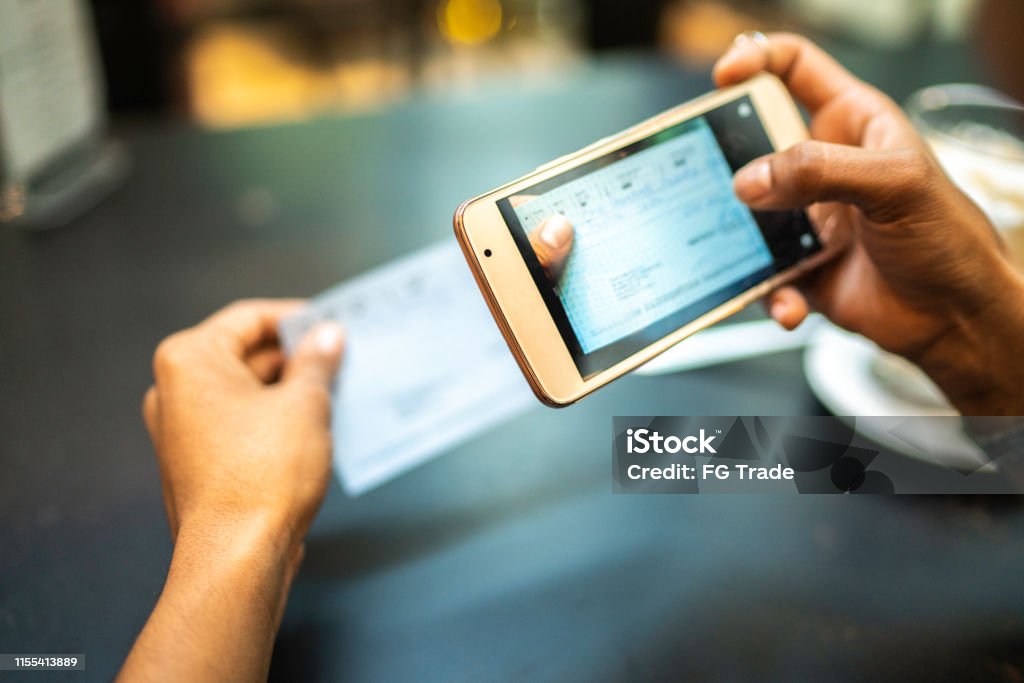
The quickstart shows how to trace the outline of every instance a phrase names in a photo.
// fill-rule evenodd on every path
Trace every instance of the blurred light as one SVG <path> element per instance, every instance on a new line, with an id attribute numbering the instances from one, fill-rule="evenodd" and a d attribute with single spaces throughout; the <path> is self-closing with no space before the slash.
<path id="1" fill-rule="evenodd" d="M 282 46 L 285 37 L 272 30 L 255 30 L 249 27 L 226 24 L 214 24 L 203 31 L 190 43 L 186 56 L 186 67 L 191 87 L 191 102 L 195 115 L 207 125 L 231 126 L 264 121 L 297 119 L 307 114 L 310 99 L 322 90 L 323 75 L 310 70 L 298 60 L 289 58 Z"/>
<path id="2" fill-rule="evenodd" d="M 444 0 L 438 7 L 438 23 L 441 33 L 450 43 L 479 44 L 492 38 L 501 30 L 503 12 L 500 0 Z"/>
<path id="3" fill-rule="evenodd" d="M 13 220 L 21 216 L 25 212 L 26 196 L 24 185 L 19 184 L 14 184 L 0 188 L 0 223 Z"/>
<path id="4" fill-rule="evenodd" d="M 698 64 L 709 64 L 724 53 L 731 46 L 736 34 L 755 28 L 767 30 L 777 23 L 766 15 L 762 17 L 749 11 L 756 6 L 749 3 L 737 7 L 715 0 L 676 0 L 666 3 L 660 22 L 659 31 L 662 44 L 680 58 Z"/>
<path id="5" fill-rule="evenodd" d="M 320 59 L 305 45 L 302 33 L 267 22 L 245 22 L 228 21 L 213 23 L 197 34 L 186 47 L 185 62 L 190 102 L 194 116 L 206 126 L 231 127 L 299 120 L 327 112 L 372 110 L 399 99 L 408 88 L 410 77 L 405 65 L 365 51 L 347 59 L 335 52 L 330 59 Z"/>

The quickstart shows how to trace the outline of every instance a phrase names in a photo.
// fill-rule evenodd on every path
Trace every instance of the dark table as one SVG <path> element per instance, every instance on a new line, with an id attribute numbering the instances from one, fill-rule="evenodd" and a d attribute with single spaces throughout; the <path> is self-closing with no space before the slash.
<path id="1" fill-rule="evenodd" d="M 892 497 L 618 496 L 611 494 L 610 419 L 615 414 L 812 414 L 821 410 L 801 376 L 798 354 L 787 354 L 673 376 L 625 379 L 562 412 L 539 407 L 357 500 L 333 487 L 314 528 L 274 652 L 274 680 L 749 680 L 976 679 L 1021 676 L 1024 514 L 1016 502 Z M 708 81 L 646 58 L 626 57 L 585 66 L 529 86 L 507 81 L 465 97 L 424 96 L 383 114 L 248 131 L 214 134 L 166 124 L 122 128 L 135 166 L 125 188 L 73 226 L 50 234 L 0 233 L 0 652 L 84 652 L 89 670 L 82 674 L 33 674 L 31 679 L 106 680 L 114 674 L 158 596 L 171 552 L 154 459 L 138 413 L 157 341 L 236 297 L 307 295 L 419 246 L 450 237 L 450 214 L 460 200 L 708 88 Z M 895 68 L 861 54 L 850 60 L 899 95 L 967 68 L 954 59 L 942 72 L 924 56 Z"/>

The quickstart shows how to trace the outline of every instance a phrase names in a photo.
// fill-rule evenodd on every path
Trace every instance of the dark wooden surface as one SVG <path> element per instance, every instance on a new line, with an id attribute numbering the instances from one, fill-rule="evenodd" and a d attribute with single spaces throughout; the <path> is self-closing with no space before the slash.
<path id="1" fill-rule="evenodd" d="M 360 499 L 347 499 L 335 483 L 315 526 L 276 647 L 271 679 L 280 680 L 853 680 L 986 679 L 1012 675 L 1024 633 L 1024 518 L 1018 505 L 971 499 L 911 499 L 895 497 L 612 496 L 608 435 L 615 414 L 805 414 L 820 411 L 802 377 L 797 353 L 666 377 L 627 378 L 564 412 L 537 408 Z M 588 66 L 529 86 L 509 81 L 457 99 L 423 97 L 381 115 L 325 120 L 298 126 L 215 134 L 164 124 L 121 128 L 134 169 L 119 193 L 70 228 L 49 234 L 0 233 L 0 652 L 84 652 L 87 674 L 34 674 L 32 679 L 109 680 L 158 596 L 171 551 L 153 455 L 139 416 L 139 401 L 150 381 L 149 356 L 160 338 L 240 296 L 308 295 L 404 252 L 450 236 L 450 215 L 460 200 L 708 88 L 708 81 L 647 59 L 623 58 Z M 850 60 L 901 96 L 935 78 L 925 69 L 854 55 Z"/>

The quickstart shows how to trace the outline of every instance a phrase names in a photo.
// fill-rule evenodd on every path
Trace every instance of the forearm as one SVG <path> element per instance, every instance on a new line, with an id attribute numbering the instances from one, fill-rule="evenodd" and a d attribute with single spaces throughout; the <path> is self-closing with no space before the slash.
<path id="1" fill-rule="evenodd" d="M 1008 271 L 994 280 L 998 282 L 993 303 L 971 316 L 960 320 L 920 358 L 915 360 L 946 394 L 963 415 L 1024 415 L 1024 336 L 1024 279 L 1014 271 Z"/>
<path id="2" fill-rule="evenodd" d="M 266 680 L 272 648 L 293 574 L 298 562 L 298 550 L 280 534 L 273 532 L 264 522 L 241 525 L 212 524 L 182 528 L 178 536 L 165 587 L 153 612 L 128 657 L 117 680 L 124 681 L 186 680 L 191 681 L 253 681 Z"/>

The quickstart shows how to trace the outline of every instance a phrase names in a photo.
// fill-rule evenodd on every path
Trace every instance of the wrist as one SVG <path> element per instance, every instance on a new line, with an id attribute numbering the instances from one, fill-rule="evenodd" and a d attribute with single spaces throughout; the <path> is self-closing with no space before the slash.
<path id="1" fill-rule="evenodd" d="M 985 306 L 969 313 L 953 314 L 953 325 L 919 357 L 913 359 L 941 388 L 954 406 L 964 415 L 1024 415 L 1024 362 L 1020 362 L 1020 350 L 1024 340 L 1024 280 L 1009 264 L 993 277 L 993 295 Z"/>
<path id="2" fill-rule="evenodd" d="M 240 516 L 224 513 L 210 512 L 183 519 L 176 538 L 174 554 L 195 558 L 199 557 L 207 559 L 209 563 L 217 563 L 225 565 L 247 565 L 261 570 L 272 576 L 280 570 L 289 584 L 300 557 L 302 538 L 297 538 L 293 530 L 286 522 L 271 515 L 255 514 Z"/>
<path id="3" fill-rule="evenodd" d="M 225 496 L 222 491 L 214 495 L 189 496 L 186 505 L 179 506 L 179 529 L 186 529 L 196 537 L 211 536 L 229 544 L 233 538 L 246 539 L 257 546 L 278 549 L 282 552 L 294 552 L 303 542 L 313 515 L 297 509 L 295 503 L 286 497 L 268 496 L 256 492 Z"/>
<path id="4" fill-rule="evenodd" d="M 276 528 L 265 520 L 250 518 L 244 522 L 221 515 L 217 517 L 191 517 L 179 527 L 169 571 L 160 599 L 120 675 L 121 681 L 155 677 L 170 680 L 266 680 L 275 635 L 280 625 L 291 582 L 301 556 L 301 546 L 294 548 Z"/>

